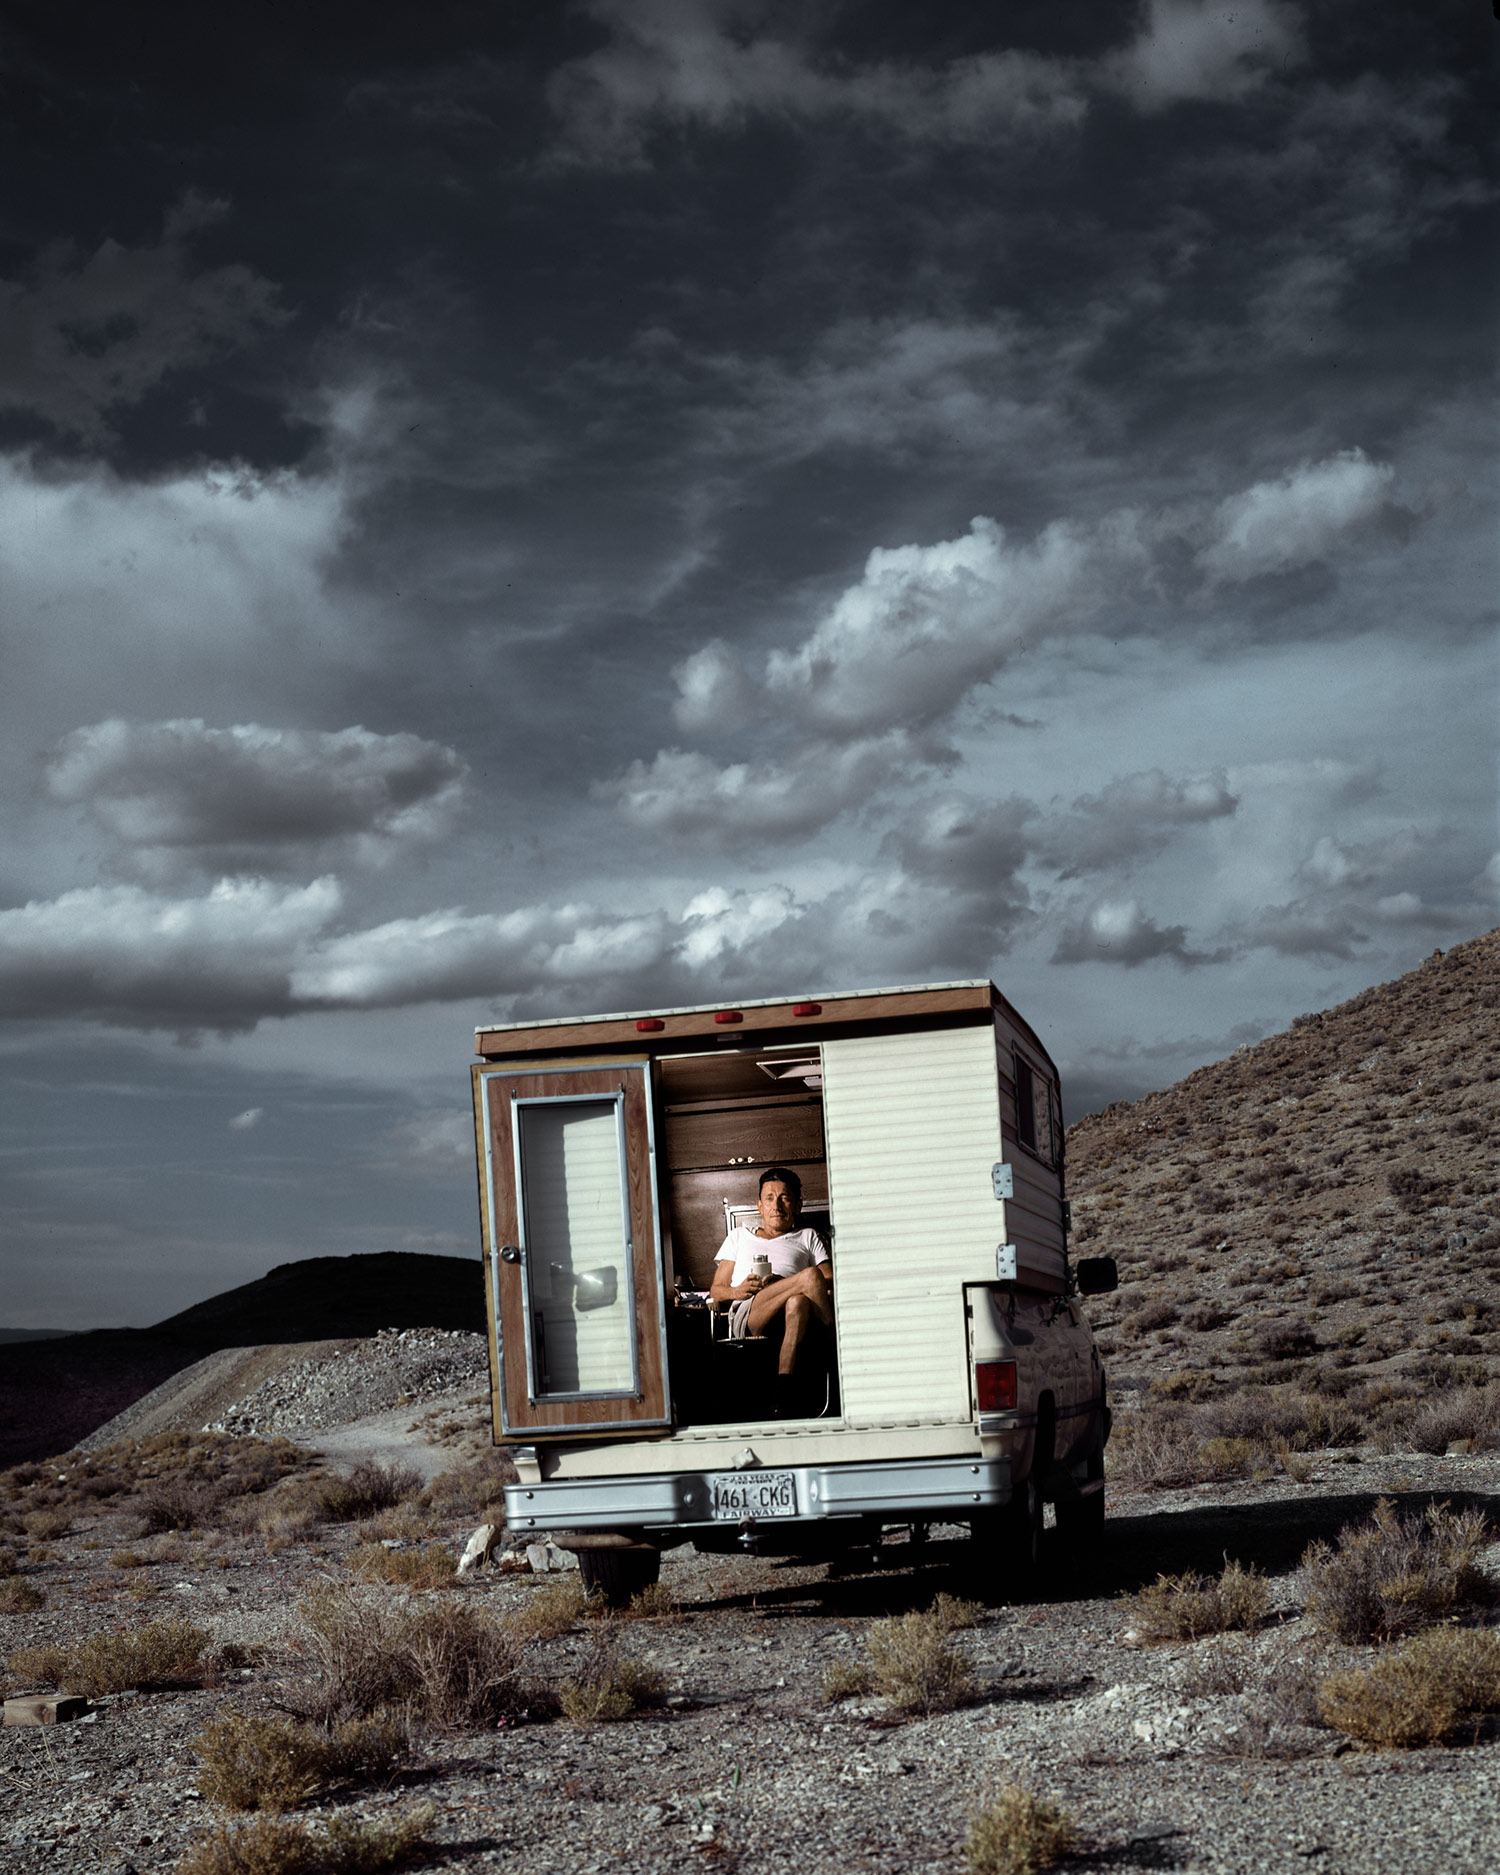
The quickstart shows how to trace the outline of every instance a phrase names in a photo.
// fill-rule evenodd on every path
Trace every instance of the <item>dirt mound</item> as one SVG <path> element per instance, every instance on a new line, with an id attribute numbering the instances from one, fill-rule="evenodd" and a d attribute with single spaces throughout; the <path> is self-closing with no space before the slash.
<path id="1" fill-rule="evenodd" d="M 276 1267 L 264 1277 L 211 1298 L 144 1330 L 110 1330 L 0 1346 L 0 1468 L 65 1451 L 170 1379 L 218 1350 L 367 1338 L 392 1329 L 433 1328 L 483 1334 L 485 1327 L 482 1274 L 478 1260 L 396 1252 L 312 1259 Z"/>

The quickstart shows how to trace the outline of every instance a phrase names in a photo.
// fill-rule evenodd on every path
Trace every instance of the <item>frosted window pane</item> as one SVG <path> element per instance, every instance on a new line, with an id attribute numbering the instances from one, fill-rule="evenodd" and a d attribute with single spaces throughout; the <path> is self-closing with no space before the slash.
<path id="1" fill-rule="evenodd" d="M 632 1392 L 631 1258 L 625 1240 L 622 1196 L 624 1181 L 615 1103 L 609 1100 L 519 1106 L 527 1269 L 532 1304 L 533 1366 L 539 1396 L 580 1392 Z"/>

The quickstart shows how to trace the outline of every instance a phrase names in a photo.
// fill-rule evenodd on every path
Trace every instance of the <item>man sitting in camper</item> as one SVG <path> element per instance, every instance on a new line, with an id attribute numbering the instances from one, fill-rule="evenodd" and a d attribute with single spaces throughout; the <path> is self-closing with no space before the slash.
<path id="1" fill-rule="evenodd" d="M 797 1173 L 775 1165 L 761 1174 L 758 1199 L 759 1223 L 753 1228 L 741 1224 L 732 1229 L 718 1252 L 710 1297 L 717 1302 L 750 1301 L 746 1333 L 759 1337 L 779 1313 L 784 1317 L 779 1372 L 783 1377 L 794 1374 L 799 1350 L 813 1316 L 830 1327 L 833 1320 L 831 1269 L 828 1248 L 816 1231 L 800 1226 L 802 1192 Z M 755 1262 L 763 1258 L 770 1263 L 770 1275 L 755 1274 Z"/>

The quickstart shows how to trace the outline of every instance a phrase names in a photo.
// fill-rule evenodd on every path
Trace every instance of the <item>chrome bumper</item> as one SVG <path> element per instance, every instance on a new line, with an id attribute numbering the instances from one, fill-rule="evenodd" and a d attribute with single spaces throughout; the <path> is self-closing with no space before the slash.
<path id="1" fill-rule="evenodd" d="M 850 1516 L 879 1516 L 895 1521 L 930 1519 L 946 1513 L 959 1521 L 982 1509 L 1002 1507 L 1012 1495 L 1009 1458 L 922 1460 L 753 1469 L 789 1472 L 796 1483 L 796 1518 L 763 1519 L 766 1529 L 785 1523 Z M 515 1531 L 640 1529 L 712 1523 L 708 1471 L 687 1471 L 601 1479 L 562 1480 L 506 1486 L 504 1494 L 509 1527 Z"/>

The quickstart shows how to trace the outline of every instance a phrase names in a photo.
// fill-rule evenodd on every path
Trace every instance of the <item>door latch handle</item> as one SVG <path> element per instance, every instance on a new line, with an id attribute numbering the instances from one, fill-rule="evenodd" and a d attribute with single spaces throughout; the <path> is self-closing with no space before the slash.
<path id="1" fill-rule="evenodd" d="M 501 1247 L 499 1255 L 501 1261 L 508 1264 L 519 1264 L 522 1260 L 522 1250 L 517 1246 L 510 1243 Z"/>

